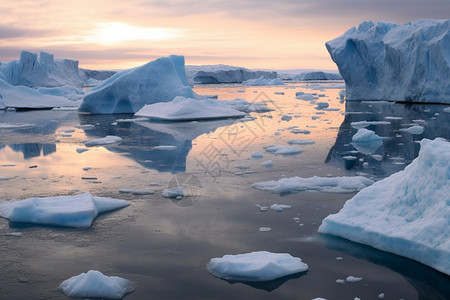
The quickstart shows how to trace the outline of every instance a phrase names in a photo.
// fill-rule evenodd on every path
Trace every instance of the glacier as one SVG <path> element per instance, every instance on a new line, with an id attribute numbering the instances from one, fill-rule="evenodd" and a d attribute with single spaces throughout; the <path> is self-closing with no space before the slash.
<path id="1" fill-rule="evenodd" d="M 256 79 L 262 76 L 267 79 L 272 79 L 277 78 L 277 72 L 273 71 L 267 71 L 251 70 L 246 68 L 220 64 L 221 65 L 202 65 L 196 66 L 194 65 L 186 66 L 186 72 L 190 82 L 194 83 L 207 84 L 230 83 L 241 83 L 247 80 Z"/>
<path id="2" fill-rule="evenodd" d="M 384 100 L 426 103 L 450 103 L 450 20 L 441 20 L 423 19 L 418 21 L 401 24 L 386 22 L 377 22 L 366 21 L 357 26 L 350 29 L 342 35 L 326 43 L 326 47 L 333 61 L 337 64 L 339 71 L 346 84 L 346 100 Z"/>
<path id="3" fill-rule="evenodd" d="M 79 112 L 86 112 L 98 114 L 135 113 L 147 104 L 153 104 L 159 102 L 167 102 L 172 100 L 177 96 L 181 96 L 189 98 L 199 98 L 200 96 L 195 93 L 189 85 L 187 76 L 185 70 L 185 61 L 183 56 L 170 55 L 172 56 L 157 59 L 139 67 L 125 70 L 117 73 L 99 85 L 89 90 L 79 108 Z"/>
<path id="4" fill-rule="evenodd" d="M 346 202 L 344 206 L 338 213 L 327 216 L 319 227 L 319 232 L 339 236 L 358 243 L 365 244 L 383 251 L 389 252 L 415 260 L 446 274 L 450 275 L 450 206 L 450 143 L 446 140 L 439 137 L 433 140 L 423 139 L 418 157 L 402 171 L 396 173 L 362 190 L 351 199 Z"/>

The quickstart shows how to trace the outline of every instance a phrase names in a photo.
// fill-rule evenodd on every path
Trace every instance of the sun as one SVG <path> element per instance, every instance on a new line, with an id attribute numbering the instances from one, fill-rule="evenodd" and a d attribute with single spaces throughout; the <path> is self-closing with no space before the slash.
<path id="1" fill-rule="evenodd" d="M 162 40 L 173 39 L 181 36 L 182 35 L 180 30 L 171 28 L 149 28 L 132 26 L 125 23 L 113 22 L 108 22 L 106 23 L 99 23 L 87 38 L 88 42 L 103 44 L 117 44 L 134 40 Z"/>

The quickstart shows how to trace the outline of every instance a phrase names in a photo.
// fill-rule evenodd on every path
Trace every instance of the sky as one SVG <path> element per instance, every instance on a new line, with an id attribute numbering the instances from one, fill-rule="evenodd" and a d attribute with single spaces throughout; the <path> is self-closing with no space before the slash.
<path id="1" fill-rule="evenodd" d="M 450 0 L 444 0 L 242 0 L 236 1 L 214 0 L 204 1 L 169 0 L 0 0 L 0 61 L 4 62 L 18 59 L 22 50 L 38 53 L 43 50 L 57 57 L 78 60 L 81 68 L 102 69 L 123 69 L 138 66 L 160 57 L 175 54 L 185 56 L 186 64 L 192 65 L 213 64 L 226 64 L 251 68 L 286 69 L 312 69 L 333 70 L 338 69 L 325 49 L 325 42 L 339 36 L 349 29 L 367 20 L 403 23 L 424 18 L 447 19 L 450 15 Z"/>

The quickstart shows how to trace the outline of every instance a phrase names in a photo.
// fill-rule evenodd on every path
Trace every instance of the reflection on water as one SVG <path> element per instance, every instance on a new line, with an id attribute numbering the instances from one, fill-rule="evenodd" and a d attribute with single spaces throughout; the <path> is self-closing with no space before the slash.
<path id="1" fill-rule="evenodd" d="M 421 300 L 446 300 L 450 294 L 450 285 L 448 285 L 448 276 L 424 265 L 409 259 L 385 252 L 360 244 L 355 243 L 341 238 L 329 235 L 321 235 L 325 244 L 329 249 L 339 251 L 345 253 L 354 257 L 363 259 L 390 269 L 402 275 L 417 291 Z"/>
<path id="2" fill-rule="evenodd" d="M 411 161 L 417 157 L 420 149 L 419 141 L 424 138 L 431 139 L 438 137 L 450 139 L 450 132 L 445 124 L 450 124 L 450 114 L 443 112 L 446 105 L 408 104 L 401 104 L 389 102 L 383 102 L 347 101 L 345 118 L 339 129 L 335 144 L 330 150 L 326 159 L 326 163 L 332 163 L 351 171 L 366 173 L 382 178 L 404 169 Z M 366 127 L 366 128 L 373 131 L 383 139 L 383 145 L 373 153 L 366 155 L 356 149 L 352 142 L 352 137 L 358 131 L 350 123 L 363 121 L 377 122 Z M 423 134 L 412 134 L 404 130 L 414 125 L 424 126 Z"/>

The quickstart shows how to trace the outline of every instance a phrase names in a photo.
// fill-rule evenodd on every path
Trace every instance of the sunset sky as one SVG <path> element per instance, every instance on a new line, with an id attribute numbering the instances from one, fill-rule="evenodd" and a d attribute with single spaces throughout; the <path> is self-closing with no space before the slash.
<path id="1" fill-rule="evenodd" d="M 172 54 L 185 55 L 187 64 L 227 64 L 255 68 L 289 69 L 293 68 L 336 69 L 323 44 L 365 20 L 377 21 L 381 20 L 401 23 L 426 18 L 446 19 L 450 17 L 450 0 L 311 0 L 244 0 L 236 1 L 214 0 L 207 1 L 171 0 L 64 0 L 0 0 L 0 61 L 18 60 L 21 50 L 35 52 L 46 51 L 60 58 L 79 59 L 80 67 L 98 69 L 122 69 L 140 65 L 159 57 Z"/>

